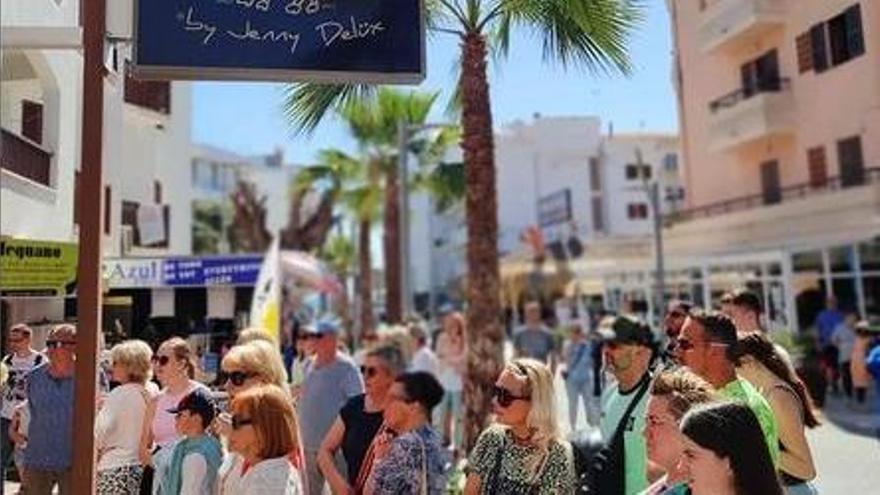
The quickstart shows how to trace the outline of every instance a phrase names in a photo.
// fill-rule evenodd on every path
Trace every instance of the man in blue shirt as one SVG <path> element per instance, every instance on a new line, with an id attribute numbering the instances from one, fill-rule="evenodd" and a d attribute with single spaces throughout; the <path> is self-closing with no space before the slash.
<path id="1" fill-rule="evenodd" d="M 63 323 L 50 330 L 46 343 L 48 362 L 34 369 L 28 376 L 28 406 L 30 414 L 30 422 L 28 430 L 28 443 L 24 453 L 23 465 L 27 473 L 24 493 L 51 494 L 57 484 L 61 495 L 71 494 L 73 415 L 75 380 L 74 375 L 76 343 L 76 327 Z"/>
<path id="2" fill-rule="evenodd" d="M 822 353 L 822 363 L 827 382 L 831 384 L 832 389 L 835 393 L 838 391 L 839 369 L 838 363 L 839 357 L 839 350 L 832 341 L 831 338 L 838 326 L 845 321 L 845 316 L 838 308 L 837 299 L 833 296 L 829 296 L 826 302 L 826 308 L 817 316 L 815 324 L 817 328 L 819 342 Z"/>

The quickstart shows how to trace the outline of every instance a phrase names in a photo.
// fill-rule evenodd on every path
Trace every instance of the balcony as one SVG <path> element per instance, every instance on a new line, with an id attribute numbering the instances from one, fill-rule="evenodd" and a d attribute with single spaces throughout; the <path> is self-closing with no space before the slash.
<path id="1" fill-rule="evenodd" d="M 13 133 L 4 129 L 0 129 L 2 133 L 2 141 L 0 141 L 0 167 L 20 176 L 48 187 L 50 186 L 50 174 L 52 153 L 39 145 L 26 138 Z"/>
<path id="2" fill-rule="evenodd" d="M 785 21 L 787 10 L 785 0 L 718 0 L 707 9 L 703 14 L 698 36 L 699 45 L 703 53 L 709 54 L 733 51 L 754 41 L 774 29 L 782 27 Z"/>
<path id="3" fill-rule="evenodd" d="M 846 190 L 848 196 L 852 196 L 852 190 L 859 187 L 880 185 L 880 168 L 867 168 L 859 171 L 858 175 L 847 177 L 831 177 L 821 183 L 805 183 L 788 186 L 778 189 L 771 195 L 763 193 L 735 198 L 691 209 L 678 211 L 666 216 L 665 221 L 669 224 L 673 224 L 701 219 L 706 219 L 728 214 L 747 211 L 765 207 L 809 199 L 815 199 Z"/>
<path id="4" fill-rule="evenodd" d="M 710 117 L 709 144 L 711 151 L 730 151 L 741 146 L 747 145 L 768 137 L 791 134 L 794 129 L 794 100 L 791 92 L 789 79 L 784 78 L 758 83 L 754 87 L 737 89 L 709 103 Z"/>

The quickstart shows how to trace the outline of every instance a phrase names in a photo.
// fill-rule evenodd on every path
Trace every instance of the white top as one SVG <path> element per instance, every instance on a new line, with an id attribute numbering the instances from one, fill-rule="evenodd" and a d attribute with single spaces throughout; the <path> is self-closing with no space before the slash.
<path id="1" fill-rule="evenodd" d="M 184 458 L 182 463 L 181 486 L 179 495 L 203 495 L 202 491 L 207 473 L 207 464 L 205 459 L 201 454 L 195 453 L 191 453 Z"/>
<path id="2" fill-rule="evenodd" d="M 429 373 L 437 378 L 438 372 L 438 360 L 436 356 L 430 348 L 426 346 L 424 346 L 415 353 L 410 364 L 410 370 L 413 372 L 417 372 L 421 371 Z"/>
<path id="3" fill-rule="evenodd" d="M 8 374 L 7 381 L 2 388 L 2 404 L 0 404 L 0 417 L 11 420 L 13 416 L 13 412 L 16 406 L 26 400 L 26 376 L 39 364 L 47 360 L 39 352 L 31 351 L 26 355 L 20 358 L 17 354 L 8 355 L 3 358 L 3 362 L 7 367 Z"/>
<path id="4" fill-rule="evenodd" d="M 286 457 L 263 460 L 250 468 L 242 475 L 243 461 L 242 457 L 236 454 L 229 454 L 221 467 L 219 477 L 219 495 L 302 495 L 304 491 L 301 482 L 301 476 Z"/>
<path id="5" fill-rule="evenodd" d="M 139 450 L 142 426 L 150 395 L 143 385 L 128 383 L 117 387 L 108 394 L 100 411 L 95 420 L 95 442 L 100 457 L 96 469 L 101 470 L 139 464 Z"/>

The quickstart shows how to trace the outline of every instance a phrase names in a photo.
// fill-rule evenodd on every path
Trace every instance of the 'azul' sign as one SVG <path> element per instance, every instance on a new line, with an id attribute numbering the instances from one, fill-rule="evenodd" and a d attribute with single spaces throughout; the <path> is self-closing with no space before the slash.
<path id="1" fill-rule="evenodd" d="M 164 264 L 164 279 L 167 286 L 201 286 L 224 285 L 237 285 L 250 286 L 256 283 L 262 262 L 262 256 L 242 256 L 238 257 L 192 258 L 168 258 Z"/>
<path id="2" fill-rule="evenodd" d="M 222 79 L 386 83 L 418 83 L 424 78 L 424 0 L 137 0 L 135 24 L 134 71 L 136 77 L 178 79 Z"/>

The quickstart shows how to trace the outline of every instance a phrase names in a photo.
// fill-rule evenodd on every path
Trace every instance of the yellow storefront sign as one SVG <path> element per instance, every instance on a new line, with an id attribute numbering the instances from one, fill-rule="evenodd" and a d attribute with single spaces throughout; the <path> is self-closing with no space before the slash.
<path id="1" fill-rule="evenodd" d="M 0 292 L 4 295 L 53 295 L 60 296 L 72 293 L 76 284 L 78 255 L 78 244 L 12 238 L 8 237 L 0 237 Z"/>

